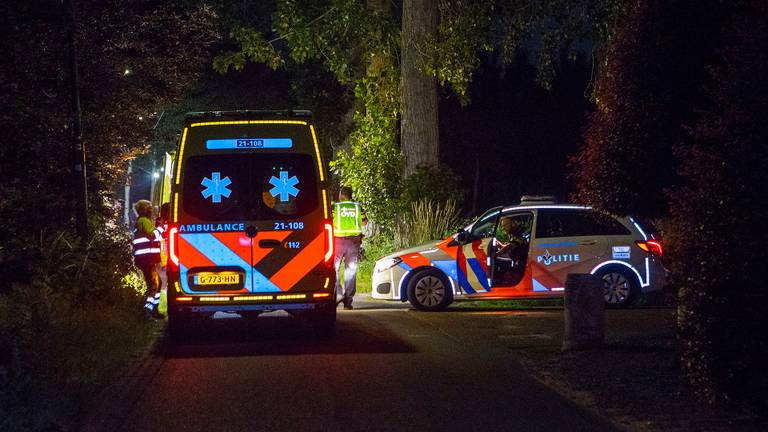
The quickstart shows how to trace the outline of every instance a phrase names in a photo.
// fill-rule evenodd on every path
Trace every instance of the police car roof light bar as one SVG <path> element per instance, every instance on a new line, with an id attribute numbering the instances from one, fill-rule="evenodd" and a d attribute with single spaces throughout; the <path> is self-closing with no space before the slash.
<path id="1" fill-rule="evenodd" d="M 549 195 L 525 195 L 521 197 L 520 205 L 521 204 L 556 204 L 556 197 Z"/>

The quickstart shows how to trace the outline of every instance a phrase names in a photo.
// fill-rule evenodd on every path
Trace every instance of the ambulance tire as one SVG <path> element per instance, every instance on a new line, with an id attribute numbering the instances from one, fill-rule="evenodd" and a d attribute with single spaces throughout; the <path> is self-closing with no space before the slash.
<path id="1" fill-rule="evenodd" d="M 614 265 L 610 265 L 602 268 L 595 274 L 603 280 L 603 293 L 606 308 L 616 309 L 627 308 L 631 306 L 639 296 L 640 292 L 639 282 L 634 274 L 623 266 Z"/>
<path id="2" fill-rule="evenodd" d="M 407 287 L 407 297 L 412 306 L 420 311 L 433 312 L 444 310 L 453 302 L 453 295 L 450 284 L 445 274 L 439 270 L 430 267 L 419 271 L 410 278 Z"/>

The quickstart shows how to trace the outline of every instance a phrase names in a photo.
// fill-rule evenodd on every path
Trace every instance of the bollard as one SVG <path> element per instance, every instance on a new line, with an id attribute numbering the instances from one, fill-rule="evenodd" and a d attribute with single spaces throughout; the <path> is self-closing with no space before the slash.
<path id="1" fill-rule="evenodd" d="M 603 294 L 603 282 L 600 277 L 589 274 L 568 274 L 565 286 L 564 311 L 565 330 L 562 348 L 563 351 L 591 349 L 603 347 L 605 338 L 605 306 Z"/>

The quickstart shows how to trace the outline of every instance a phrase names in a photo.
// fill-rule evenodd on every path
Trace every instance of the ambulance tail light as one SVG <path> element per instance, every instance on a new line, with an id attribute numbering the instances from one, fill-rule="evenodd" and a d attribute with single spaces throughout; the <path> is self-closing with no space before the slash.
<path id="1" fill-rule="evenodd" d="M 179 230 L 178 226 L 172 226 L 169 231 L 169 257 L 172 263 L 177 267 L 179 266 L 178 247 L 179 237 Z"/>
<path id="2" fill-rule="evenodd" d="M 325 236 L 326 240 L 325 247 L 324 263 L 329 267 L 333 262 L 334 251 L 334 247 L 333 228 L 331 223 L 327 222 L 324 224 Z"/>
<path id="3" fill-rule="evenodd" d="M 652 239 L 648 240 L 638 240 L 634 242 L 639 248 L 648 253 L 652 255 L 661 257 L 663 254 L 663 246 L 661 241 L 656 239 Z"/>

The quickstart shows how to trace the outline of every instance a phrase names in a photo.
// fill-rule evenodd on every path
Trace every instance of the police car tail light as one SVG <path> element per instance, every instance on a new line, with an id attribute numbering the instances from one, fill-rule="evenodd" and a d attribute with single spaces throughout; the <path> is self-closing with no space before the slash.
<path id="1" fill-rule="evenodd" d="M 327 265 L 331 264 L 334 253 L 333 228 L 331 224 L 326 222 L 324 225 L 325 234 L 326 238 L 326 243 L 324 261 Z"/>
<path id="2" fill-rule="evenodd" d="M 639 240 L 634 242 L 639 248 L 648 253 L 652 255 L 661 257 L 663 254 L 663 247 L 661 241 L 653 239 L 651 240 Z"/>
<path id="3" fill-rule="evenodd" d="M 179 266 L 178 247 L 178 240 L 179 228 L 175 226 L 170 228 L 169 233 L 169 255 L 170 259 L 175 266 Z"/>

